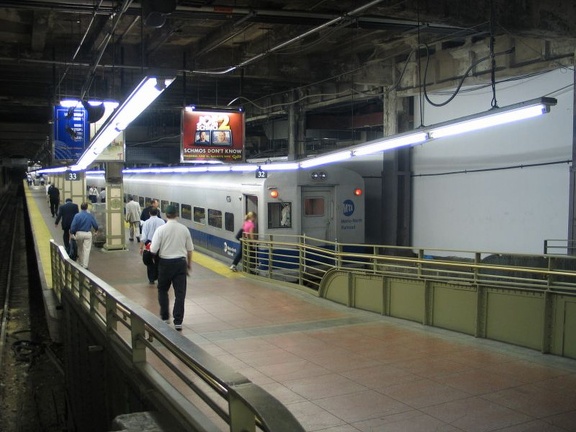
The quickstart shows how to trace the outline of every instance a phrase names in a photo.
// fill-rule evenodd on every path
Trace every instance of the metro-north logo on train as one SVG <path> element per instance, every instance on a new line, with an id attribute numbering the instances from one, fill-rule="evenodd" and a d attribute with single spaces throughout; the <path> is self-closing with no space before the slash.
<path id="1" fill-rule="evenodd" d="M 345 200 L 343 203 L 343 214 L 348 217 L 353 215 L 355 208 L 354 202 L 351 200 Z"/>

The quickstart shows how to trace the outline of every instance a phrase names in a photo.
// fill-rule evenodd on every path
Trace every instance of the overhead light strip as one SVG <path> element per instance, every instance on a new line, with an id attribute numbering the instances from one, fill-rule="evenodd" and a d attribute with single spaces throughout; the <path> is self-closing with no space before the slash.
<path id="1" fill-rule="evenodd" d="M 543 97 L 500 108 L 494 108 L 486 112 L 469 116 L 422 128 L 409 132 L 379 139 L 343 150 L 323 154 L 303 161 L 283 162 L 264 164 L 260 163 L 256 164 L 227 165 L 223 164 L 188 167 L 151 168 L 139 169 L 125 169 L 124 173 L 147 172 L 165 173 L 174 172 L 211 172 L 252 171 L 259 169 L 267 171 L 303 169 L 346 160 L 359 156 L 369 155 L 392 149 L 420 144 L 436 139 L 456 135 L 539 116 L 550 112 L 550 107 L 557 104 L 557 99 Z M 67 168 L 58 167 L 53 172 L 49 169 L 38 171 L 43 173 L 64 172 Z M 114 116 L 108 124 L 116 125 L 117 121 L 113 120 L 119 116 Z M 77 166 L 81 166 L 80 161 Z M 138 113 L 142 112 L 144 107 Z"/>
<path id="2" fill-rule="evenodd" d="M 489 111 L 460 118 L 435 125 L 423 127 L 416 130 L 375 140 L 371 142 L 349 148 L 345 151 L 338 151 L 327 153 L 298 163 L 300 168 L 306 168 L 341 161 L 355 157 L 373 154 L 388 150 L 424 143 L 434 139 L 452 136 L 535 117 L 548 113 L 551 106 L 556 105 L 557 99 L 543 97 L 500 108 L 493 108 Z M 265 165 L 262 169 L 268 169 Z"/>
<path id="3" fill-rule="evenodd" d="M 71 170 L 78 171 L 86 169 L 110 143 L 114 141 L 122 131 L 150 105 L 175 79 L 175 77 L 157 77 L 145 77 L 138 85 L 121 106 L 117 109 L 100 129 L 92 140 L 89 147 L 85 151 Z"/>
<path id="4" fill-rule="evenodd" d="M 429 127 L 428 132 L 431 138 L 439 138 L 451 136 L 509 123 L 539 116 L 550 111 L 550 106 L 556 105 L 556 99 L 550 98 L 541 98 L 501 108 L 495 108 L 479 115 L 470 116 Z"/>

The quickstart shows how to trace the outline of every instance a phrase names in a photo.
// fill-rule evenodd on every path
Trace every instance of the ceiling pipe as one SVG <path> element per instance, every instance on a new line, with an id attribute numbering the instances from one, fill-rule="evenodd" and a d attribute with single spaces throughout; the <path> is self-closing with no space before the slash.
<path id="1" fill-rule="evenodd" d="M 114 16 L 114 21 L 110 29 L 104 38 L 103 44 L 101 45 L 100 50 L 97 54 L 94 61 L 91 66 L 88 76 L 82 88 L 80 99 L 81 100 L 85 99 L 86 95 L 88 92 L 93 82 L 95 75 L 96 71 L 104 53 L 121 19 L 130 6 L 133 0 L 127 0 L 122 6 L 121 10 Z"/>
<path id="2" fill-rule="evenodd" d="M 348 13 L 335 18 L 300 35 L 282 43 L 262 53 L 256 55 L 249 59 L 221 71 L 209 71 L 193 70 L 189 73 L 211 75 L 224 75 L 234 71 L 235 70 L 244 67 L 261 59 L 274 52 L 279 50 L 323 29 L 337 24 L 345 20 L 348 20 L 369 8 L 381 3 L 384 0 L 374 0 L 369 3 L 354 10 Z"/>
<path id="3" fill-rule="evenodd" d="M 223 6 L 182 6 L 178 5 L 172 15 L 190 15 L 198 18 L 200 14 L 219 16 L 235 15 L 242 16 L 249 16 L 253 19 L 258 17 L 269 18 L 282 18 L 293 19 L 295 24 L 300 20 L 307 20 L 329 21 L 339 17 L 332 14 L 315 13 L 304 11 L 258 9 Z M 93 1 L 86 0 L 72 4 L 58 0 L 27 1 L 24 5 L 20 0 L 0 0 L 0 7 L 19 8 L 25 10 L 46 10 L 60 12 L 92 14 L 94 10 Z M 432 24 L 409 20 L 393 19 L 369 16 L 356 18 L 359 22 L 374 28 L 388 29 L 393 28 L 420 28 L 424 26 L 427 31 L 447 32 L 462 31 L 467 29 L 461 27 L 439 24 Z M 102 1 L 98 15 L 109 15 L 115 12 L 118 2 L 107 0 Z M 131 4 L 126 13 L 140 15 L 141 4 L 137 3 Z"/>
<path id="4" fill-rule="evenodd" d="M 73 63 L 79 53 L 81 48 L 86 40 L 87 36 L 91 29 L 97 15 L 97 13 L 101 6 L 104 0 L 100 0 L 100 2 L 95 9 L 90 22 L 75 52 L 72 57 L 72 61 Z M 71 66 L 67 66 L 58 83 L 56 87 L 56 92 L 58 92 L 63 81 L 67 75 L 67 74 Z"/>

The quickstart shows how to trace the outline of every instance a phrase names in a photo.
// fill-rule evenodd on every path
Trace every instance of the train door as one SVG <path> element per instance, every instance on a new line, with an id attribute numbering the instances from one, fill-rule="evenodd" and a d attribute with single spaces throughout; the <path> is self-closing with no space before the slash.
<path id="1" fill-rule="evenodd" d="M 302 187 L 302 218 L 301 223 L 302 229 L 302 233 L 307 236 L 323 240 L 334 240 L 335 238 L 333 193 L 335 188 L 314 188 Z"/>
<path id="2" fill-rule="evenodd" d="M 242 219 L 241 224 L 244 222 L 244 216 L 249 212 L 254 212 L 257 216 L 255 223 L 254 233 L 258 233 L 258 219 L 260 216 L 258 210 L 258 197 L 255 195 L 244 195 L 245 209 L 244 215 L 242 215 Z"/>

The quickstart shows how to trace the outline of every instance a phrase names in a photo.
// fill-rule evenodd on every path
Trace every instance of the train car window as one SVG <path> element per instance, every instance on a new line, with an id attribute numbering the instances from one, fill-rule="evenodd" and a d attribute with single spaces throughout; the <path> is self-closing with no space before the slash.
<path id="1" fill-rule="evenodd" d="M 143 205 L 145 207 L 147 207 L 151 205 L 152 198 L 148 197 L 146 197 Z"/>
<path id="2" fill-rule="evenodd" d="M 192 220 L 192 210 L 191 206 L 186 204 L 182 204 L 181 207 L 181 218 L 184 219 L 188 220 Z"/>
<path id="3" fill-rule="evenodd" d="M 160 208 L 162 213 L 165 213 L 165 210 L 168 205 L 169 205 L 169 201 L 165 200 L 161 200 L 160 203 Z"/>
<path id="4" fill-rule="evenodd" d="M 200 223 L 202 224 L 206 224 L 206 218 L 205 209 L 201 207 L 194 207 L 194 222 Z"/>
<path id="5" fill-rule="evenodd" d="M 268 228 L 291 228 L 291 209 L 292 205 L 288 202 L 284 202 L 280 203 L 268 203 Z"/>
<path id="6" fill-rule="evenodd" d="M 304 216 L 324 216 L 325 212 L 325 203 L 324 198 L 320 197 L 315 198 L 306 198 L 304 201 Z"/>
<path id="7" fill-rule="evenodd" d="M 178 209 L 180 209 L 180 204 L 177 202 L 170 202 L 170 205 L 174 206 Z"/>
<path id="8" fill-rule="evenodd" d="M 211 226 L 218 228 L 222 228 L 222 213 L 220 210 L 208 209 L 208 225 Z"/>
<path id="9" fill-rule="evenodd" d="M 181 216 L 180 204 L 176 202 L 170 202 L 170 205 L 174 206 L 177 210 L 178 214 L 177 215 L 178 217 L 182 217 Z"/>
<path id="10" fill-rule="evenodd" d="M 234 232 L 234 215 L 233 213 L 225 212 L 224 219 L 224 227 L 226 231 L 229 231 Z"/>

